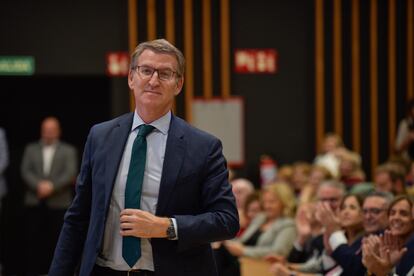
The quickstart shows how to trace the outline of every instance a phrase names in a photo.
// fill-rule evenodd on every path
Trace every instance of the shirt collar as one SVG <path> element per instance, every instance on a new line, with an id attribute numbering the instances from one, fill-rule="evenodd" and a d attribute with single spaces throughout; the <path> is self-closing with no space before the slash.
<path id="1" fill-rule="evenodd" d="M 44 143 L 41 139 L 40 141 L 40 145 L 41 143 L 42 147 L 48 147 L 52 148 L 53 147 L 57 147 L 58 143 L 59 145 L 59 140 L 58 140 L 51 144 L 48 144 Z"/>
<path id="2" fill-rule="evenodd" d="M 158 119 L 150 123 L 150 125 L 154 126 L 155 128 L 165 135 L 167 134 L 169 129 L 171 118 L 171 112 L 167 112 L 167 113 Z M 134 113 L 133 122 L 132 126 L 131 131 L 133 131 L 138 127 L 141 125 L 145 124 L 145 123 L 141 118 L 136 111 Z"/>

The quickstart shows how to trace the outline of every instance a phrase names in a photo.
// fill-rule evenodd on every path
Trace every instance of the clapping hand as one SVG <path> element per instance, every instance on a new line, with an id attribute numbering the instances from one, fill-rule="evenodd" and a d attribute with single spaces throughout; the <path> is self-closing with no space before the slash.
<path id="1" fill-rule="evenodd" d="M 401 258 L 406 253 L 407 249 L 402 247 L 402 241 L 397 237 L 392 235 L 390 231 L 387 230 L 382 237 L 372 235 L 368 237 L 363 240 L 362 250 L 363 256 L 362 261 L 366 268 L 371 272 L 378 276 L 387 275 Z"/>

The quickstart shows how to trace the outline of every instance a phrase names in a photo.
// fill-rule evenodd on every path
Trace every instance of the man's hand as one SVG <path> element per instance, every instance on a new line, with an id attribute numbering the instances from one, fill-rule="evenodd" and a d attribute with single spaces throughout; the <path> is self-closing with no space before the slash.
<path id="1" fill-rule="evenodd" d="M 48 197 L 53 193 L 54 189 L 52 182 L 48 180 L 42 180 L 38 183 L 37 188 L 37 195 L 38 199 L 44 199 Z"/>
<path id="2" fill-rule="evenodd" d="M 133 236 L 141 238 L 167 238 L 167 229 L 170 224 L 170 219 L 162 217 L 158 217 L 146 211 L 138 209 L 123 209 L 120 214 L 120 234 L 123 236 Z"/>

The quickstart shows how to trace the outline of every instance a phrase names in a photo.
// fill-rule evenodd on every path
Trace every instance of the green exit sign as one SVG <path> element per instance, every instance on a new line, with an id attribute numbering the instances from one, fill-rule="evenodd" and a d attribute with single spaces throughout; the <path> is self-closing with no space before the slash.
<path id="1" fill-rule="evenodd" d="M 0 56 L 0 75 L 33 75 L 35 70 L 35 66 L 34 57 L 30 56 Z"/>

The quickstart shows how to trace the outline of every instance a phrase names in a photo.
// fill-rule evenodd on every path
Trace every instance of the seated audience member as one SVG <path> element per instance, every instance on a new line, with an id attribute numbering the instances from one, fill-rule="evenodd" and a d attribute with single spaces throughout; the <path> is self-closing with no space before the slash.
<path id="1" fill-rule="evenodd" d="M 343 267 L 329 256 L 332 252 L 329 242 L 329 238 L 332 233 L 336 231 L 342 230 L 346 238 L 349 249 L 353 254 L 357 253 L 361 246 L 361 238 L 363 234 L 363 218 L 362 205 L 363 201 L 361 197 L 357 195 L 349 194 L 342 200 L 338 215 L 335 214 L 328 205 L 321 204 L 320 207 L 319 214 L 322 219 L 322 223 L 325 227 L 324 238 L 324 244 L 326 255 L 324 258 L 324 268 L 326 272 L 331 275 L 349 274 L 345 271 L 350 267 Z"/>
<path id="2" fill-rule="evenodd" d="M 236 205 L 238 210 L 239 216 L 240 228 L 242 229 L 246 227 L 246 220 L 245 215 L 243 209 L 247 196 L 254 192 L 254 186 L 252 182 L 247 179 L 243 178 L 237 178 L 230 182 L 232 186 L 232 190 L 236 200 Z"/>
<path id="3" fill-rule="evenodd" d="M 405 187 L 406 185 L 407 194 L 408 194 L 412 197 L 414 197 L 414 161 L 411 161 L 409 167 L 408 172 L 406 176 Z"/>
<path id="4" fill-rule="evenodd" d="M 305 162 L 295 162 L 293 165 L 293 172 L 291 184 L 294 191 L 297 196 L 301 193 L 303 187 L 308 183 L 309 177 L 311 170 L 311 165 Z"/>
<path id="5" fill-rule="evenodd" d="M 407 160 L 414 160 L 414 103 L 414 99 L 411 99 L 407 104 L 406 117 L 401 120 L 398 127 L 398 131 L 397 136 L 395 140 L 395 149 L 397 153 Z"/>
<path id="6" fill-rule="evenodd" d="M 388 209 L 389 223 L 389 228 L 382 237 L 376 236 L 371 236 L 365 239 L 363 243 L 363 262 L 370 274 L 374 273 L 379 276 L 386 275 L 393 275 L 391 272 L 395 269 L 396 275 L 414 275 L 414 264 L 413 260 L 414 252 L 414 235 L 413 202 L 406 196 L 398 196 L 393 201 Z"/>
<path id="7" fill-rule="evenodd" d="M 406 177 L 406 187 L 413 187 L 414 185 L 414 161 L 412 161 L 409 163 L 408 170 Z"/>
<path id="8" fill-rule="evenodd" d="M 299 196 L 299 204 L 308 203 L 312 202 L 316 200 L 316 194 L 319 187 L 320 183 L 326 180 L 332 179 L 332 176 L 328 169 L 324 167 L 316 165 L 314 165 L 311 170 L 308 182 L 303 188 Z"/>
<path id="9" fill-rule="evenodd" d="M 406 184 L 405 180 L 406 174 L 407 176 L 408 167 L 407 163 L 401 162 L 397 161 L 399 160 L 392 159 L 392 160 L 387 161 L 392 171 L 395 173 L 398 180 L 395 187 L 395 191 L 396 195 L 403 195 L 407 194 Z"/>
<path id="10" fill-rule="evenodd" d="M 288 259 L 288 263 L 278 256 L 269 256 L 268 260 L 276 262 L 273 266 L 272 269 L 276 275 L 288 275 L 292 274 L 321 273 L 323 272 L 322 261 L 322 253 L 324 248 L 323 241 L 323 237 L 320 220 L 316 220 L 315 212 L 312 208 L 311 212 L 313 213 L 312 220 L 305 221 L 299 214 L 297 217 L 297 224 L 298 236 L 294 243 L 294 247 L 290 253 Z M 332 210 L 337 210 L 342 199 L 345 193 L 345 188 L 343 184 L 333 180 L 329 180 L 321 183 L 317 192 L 317 199 L 319 203 L 324 202 L 328 203 Z M 299 206 L 299 211 L 302 209 Z"/>
<path id="11" fill-rule="evenodd" d="M 256 216 L 249 226 L 237 240 L 231 241 L 225 241 L 224 245 L 231 254 L 237 257 L 244 256 L 256 258 L 261 258 L 270 253 L 274 253 L 286 256 L 291 250 L 296 234 L 295 224 L 292 218 L 295 210 L 295 198 L 292 190 L 286 183 L 274 183 L 264 187 L 262 193 L 262 203 L 264 212 Z"/>
<path id="12" fill-rule="evenodd" d="M 337 134 L 333 133 L 327 133 L 324 138 L 321 148 L 321 152 L 316 156 L 313 163 L 316 165 L 322 166 L 328 169 L 333 177 L 336 178 L 339 176 L 339 165 L 340 161 L 336 154 L 336 151 L 344 147 L 343 139 Z"/>
<path id="13" fill-rule="evenodd" d="M 355 247 L 358 247 L 356 253 L 354 247 L 349 245 L 349 240 L 343 231 L 336 231 L 334 229 L 326 240 L 329 242 L 329 246 L 332 251 L 331 256 L 344 270 L 344 275 L 365 275 L 366 270 L 362 263 L 362 253 L 360 249 L 362 240 L 362 236 L 358 241 L 355 242 Z M 387 213 L 388 207 L 393 197 L 391 193 L 373 192 L 365 198 L 362 206 L 363 220 L 363 226 L 366 235 L 371 234 L 376 234 L 382 232 L 388 225 L 388 220 Z"/>
<path id="14" fill-rule="evenodd" d="M 401 167 L 394 163 L 386 163 L 379 166 L 375 169 L 375 176 L 374 178 L 375 188 L 377 191 L 388 192 L 392 193 L 395 195 L 406 194 L 405 187 L 405 172 Z"/>
<path id="15" fill-rule="evenodd" d="M 374 184 L 370 182 L 361 182 L 363 183 L 359 183 L 359 184 L 352 187 L 349 192 L 351 194 L 357 194 L 365 198 L 367 196 L 376 190 Z"/>
<path id="16" fill-rule="evenodd" d="M 286 264 L 286 262 L 293 263 L 300 263 L 304 262 L 313 255 L 318 255 L 323 249 L 323 244 L 322 239 L 316 239 L 316 237 L 321 237 L 322 231 L 322 226 L 316 218 L 315 215 L 316 201 L 311 203 L 304 203 L 299 205 L 295 218 L 295 223 L 297 231 L 297 237 L 294 243 L 294 245 L 287 258 L 283 256 L 275 254 L 270 254 L 265 257 L 266 260 L 270 262 L 278 262 Z"/>
<path id="17" fill-rule="evenodd" d="M 257 215 L 263 211 L 261 201 L 261 195 L 259 191 L 257 191 L 247 196 L 244 206 L 243 211 L 246 221 L 246 227 L 240 229 L 239 235 L 241 235 L 244 231 L 250 224 Z"/>
<path id="18" fill-rule="evenodd" d="M 338 155 L 340 160 L 339 169 L 339 178 L 341 182 L 345 184 L 348 190 L 349 190 L 354 186 L 359 183 L 363 182 L 365 179 L 365 175 L 361 167 L 361 157 L 357 153 L 344 149 L 339 151 Z"/>
<path id="19" fill-rule="evenodd" d="M 292 182 L 293 171 L 293 167 L 290 165 L 282 165 L 278 170 L 275 183 L 276 182 L 283 182 L 289 184 L 293 183 Z"/>
<path id="20" fill-rule="evenodd" d="M 414 274 L 414 234 L 413 232 L 411 236 L 406 243 L 405 250 L 406 252 L 402 257 L 396 267 L 396 274 L 399 275 L 404 275 L 413 276 Z M 414 204 L 412 199 L 411 197 L 412 209 L 412 218 L 414 221 Z"/>

